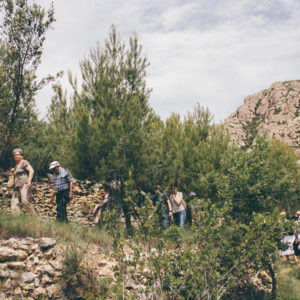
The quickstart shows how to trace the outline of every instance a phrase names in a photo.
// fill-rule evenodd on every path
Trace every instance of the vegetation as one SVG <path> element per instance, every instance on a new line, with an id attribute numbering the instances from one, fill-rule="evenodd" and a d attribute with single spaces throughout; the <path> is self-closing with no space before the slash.
<path id="1" fill-rule="evenodd" d="M 42 88 L 45 84 L 53 79 L 51 76 L 45 78 L 38 82 L 36 78 L 36 72 L 41 60 L 42 51 L 46 33 L 54 21 L 54 10 L 52 6 L 46 11 L 36 4 L 30 5 L 27 0 L 2 0 L 1 2 L 4 15 L 0 33 L 1 38 L 0 47 L 0 81 L 1 91 L 0 114 L 0 149 L 1 165 L 7 167 L 8 158 L 10 158 L 10 149 L 18 144 L 18 142 L 27 143 L 28 133 L 33 132 L 39 122 L 37 120 L 37 114 L 35 108 L 34 98 L 38 90 Z"/>
<path id="2" fill-rule="evenodd" d="M 53 87 L 53 96 L 47 120 L 38 122 L 34 104 L 35 93 L 52 77 L 36 82 L 35 73 L 40 63 L 46 32 L 54 21 L 54 10 L 52 6 L 46 11 L 36 4 L 30 5 L 27 0 L 1 1 L 4 16 L 1 32 L 0 59 L 0 168 L 9 168 L 11 150 L 17 146 L 24 148 L 26 157 L 39 175 L 45 173 L 51 160 L 57 160 L 70 169 L 77 178 L 107 182 L 115 187 L 113 193 L 114 207 L 103 214 L 104 225 L 101 230 L 82 228 L 73 224 L 66 225 L 50 223 L 31 217 L 15 217 L 0 213 L 0 238 L 31 236 L 35 237 L 50 236 L 67 245 L 63 275 L 66 293 L 85 285 L 92 298 L 101 293 L 108 297 L 138 298 L 142 295 L 155 299 L 284 299 L 284 290 L 288 287 L 285 273 L 280 273 L 282 266 L 278 264 L 276 252 L 281 246 L 280 239 L 288 225 L 278 219 L 278 212 L 283 209 L 292 214 L 299 209 L 300 183 L 298 159 L 291 148 L 280 142 L 262 137 L 256 138 L 257 126 L 265 118 L 257 113 L 258 103 L 255 109 L 256 118 L 245 126 L 247 133 L 246 147 L 241 149 L 229 143 L 229 138 L 220 125 L 213 124 L 213 115 L 199 104 L 183 118 L 175 113 L 164 121 L 152 110 L 148 102 L 151 92 L 146 83 L 146 74 L 149 63 L 143 52 L 136 35 L 131 36 L 127 43 L 122 41 L 115 27 L 111 27 L 107 40 L 90 51 L 89 56 L 80 62 L 82 81 L 80 89 L 73 75 L 69 74 L 72 91 L 70 97 L 58 82 Z M 167 230 L 161 226 L 166 207 L 162 200 L 155 209 L 148 197 L 145 201 L 144 206 L 137 208 L 134 199 L 137 185 L 141 185 L 146 192 L 151 192 L 154 185 L 160 184 L 166 194 L 171 182 L 177 182 L 185 197 L 192 191 L 198 195 L 190 204 L 194 210 L 194 222 L 183 231 L 172 224 Z M 81 267 L 87 244 L 101 242 L 102 250 L 113 254 L 118 263 L 115 270 L 116 283 L 96 283 L 90 269 Z M 255 285 L 251 279 L 262 271 L 267 277 L 260 286 Z M 130 292 L 125 288 L 128 278 L 138 287 Z M 134 214 L 139 216 L 133 229 L 130 220 Z M 288 271 L 298 283 L 298 270 Z M 122 227 L 121 216 L 125 216 L 126 230 Z"/>

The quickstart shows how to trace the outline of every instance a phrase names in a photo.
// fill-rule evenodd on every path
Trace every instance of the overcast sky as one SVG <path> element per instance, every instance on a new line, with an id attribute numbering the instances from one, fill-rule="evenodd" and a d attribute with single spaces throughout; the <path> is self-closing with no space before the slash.
<path id="1" fill-rule="evenodd" d="M 188 111 L 192 111 L 197 102 L 211 110 L 217 122 L 222 121 L 243 103 L 244 97 L 269 87 L 273 82 L 300 79 L 300 0 L 294 0 L 166 0 L 162 1 L 140 0 L 53 0 L 57 18 L 52 30 L 48 32 L 42 63 L 39 70 L 40 76 L 70 70 L 79 77 L 79 61 L 95 46 L 97 41 L 101 43 L 107 38 L 110 25 L 115 24 L 123 40 L 127 40 L 129 36 L 136 32 L 143 47 L 144 54 L 148 57 L 150 64 L 147 77 L 147 86 L 153 89 L 149 103 L 164 120 L 173 112 L 183 115 Z M 39 93 L 37 101 L 39 111 L 44 115 L 50 102 L 52 92 L 49 87 Z M 50 6 L 51 0 L 37 0 L 44 7 Z M 63 79 L 63 85 L 67 89 L 67 80 Z"/>

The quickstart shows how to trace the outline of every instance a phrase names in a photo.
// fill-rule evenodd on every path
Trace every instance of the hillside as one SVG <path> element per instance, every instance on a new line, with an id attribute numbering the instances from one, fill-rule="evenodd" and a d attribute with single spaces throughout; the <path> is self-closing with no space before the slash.
<path id="1" fill-rule="evenodd" d="M 300 142 L 300 80 L 295 81 L 279 82 L 273 83 L 269 89 L 263 90 L 253 95 L 248 96 L 244 99 L 244 103 L 224 121 L 224 128 L 230 133 L 232 141 L 236 142 L 241 147 L 250 145 L 257 135 L 261 135 L 266 132 L 269 137 L 279 139 L 293 147 L 298 155 L 300 155 L 300 150 L 299 146 Z"/>

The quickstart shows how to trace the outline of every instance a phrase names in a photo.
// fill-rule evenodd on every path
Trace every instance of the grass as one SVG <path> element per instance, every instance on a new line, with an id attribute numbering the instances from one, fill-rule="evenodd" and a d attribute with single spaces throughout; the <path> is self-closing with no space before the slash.
<path id="1" fill-rule="evenodd" d="M 281 262 L 277 264 L 277 278 L 278 282 L 277 299 L 280 300 L 299 300 L 300 298 L 300 266 L 298 265 L 292 265 L 285 263 Z"/>
<path id="2" fill-rule="evenodd" d="M 50 237 L 55 238 L 59 244 L 64 248 L 64 258 L 62 262 L 63 266 L 61 282 L 65 295 L 74 299 L 74 294 L 81 299 L 95 299 L 100 295 L 105 295 L 104 300 L 109 292 L 109 288 L 111 280 L 99 278 L 95 272 L 94 266 L 84 261 L 90 245 L 97 245 L 105 255 L 109 255 L 112 251 L 113 243 L 112 237 L 106 232 L 95 227 L 91 228 L 84 227 L 73 223 L 50 222 L 37 217 L 25 215 L 17 216 L 13 216 L 0 210 L 0 239 L 8 239 L 12 237 L 18 238 L 33 237 L 31 238 Z"/>
<path id="3" fill-rule="evenodd" d="M 12 237 L 17 237 L 24 238 L 29 236 L 34 238 L 47 237 L 51 237 L 56 239 L 58 243 L 65 244 L 71 243 L 75 238 L 85 244 L 95 244 L 101 247 L 104 254 L 108 255 L 112 250 L 113 239 L 106 231 L 100 230 L 96 227 L 90 228 L 85 227 L 72 223 L 50 222 L 37 217 L 25 215 L 17 216 L 10 215 L 3 211 L 0 211 L 0 239 L 8 239 Z"/>

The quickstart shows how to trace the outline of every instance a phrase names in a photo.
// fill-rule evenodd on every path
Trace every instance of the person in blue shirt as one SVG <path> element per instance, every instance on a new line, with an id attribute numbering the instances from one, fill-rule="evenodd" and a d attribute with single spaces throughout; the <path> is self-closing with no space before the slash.
<path id="1" fill-rule="evenodd" d="M 70 172 L 66 169 L 61 167 L 58 161 L 54 161 L 50 163 L 49 170 L 53 172 L 53 179 L 55 192 L 51 198 L 52 202 L 56 193 L 57 215 L 57 221 L 63 221 L 68 222 L 67 213 L 67 205 L 72 198 L 72 192 L 73 178 Z"/>

